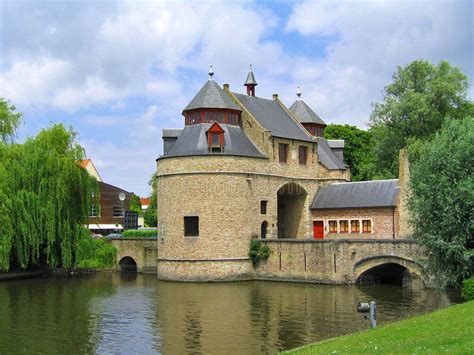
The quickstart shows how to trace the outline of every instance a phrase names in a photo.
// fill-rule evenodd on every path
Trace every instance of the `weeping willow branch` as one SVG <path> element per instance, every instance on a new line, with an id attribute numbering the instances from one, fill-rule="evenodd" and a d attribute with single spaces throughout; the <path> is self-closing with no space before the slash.
<path id="1" fill-rule="evenodd" d="M 33 139 L 29 139 L 23 144 L 0 144 L 0 270 L 8 270 L 13 264 L 25 269 L 38 264 L 44 260 L 51 268 L 72 268 L 75 264 L 77 240 L 87 222 L 92 196 L 99 196 L 97 181 L 76 163 L 84 157 L 84 151 L 77 142 L 75 132 L 59 124 L 41 132 Z"/>

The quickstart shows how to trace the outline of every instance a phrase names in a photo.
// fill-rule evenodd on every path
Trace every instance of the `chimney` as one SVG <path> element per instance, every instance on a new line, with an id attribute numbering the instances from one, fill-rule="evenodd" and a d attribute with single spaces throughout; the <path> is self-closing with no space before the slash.
<path id="1" fill-rule="evenodd" d="M 276 94 L 273 94 L 273 100 L 278 100 L 278 94 L 274 93 Z"/>
<path id="2" fill-rule="evenodd" d="M 407 149 L 401 149 L 399 152 L 399 180 L 398 184 L 400 189 L 399 194 L 397 205 L 398 213 L 398 238 L 406 238 L 410 237 L 412 233 L 412 229 L 410 225 L 410 215 L 408 209 L 408 201 L 410 193 L 409 187 L 410 181 L 409 162 L 408 157 L 408 153 Z"/>

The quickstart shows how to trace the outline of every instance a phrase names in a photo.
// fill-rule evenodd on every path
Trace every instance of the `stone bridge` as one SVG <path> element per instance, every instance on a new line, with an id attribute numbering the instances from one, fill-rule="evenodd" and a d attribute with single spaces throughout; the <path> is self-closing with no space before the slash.
<path id="1" fill-rule="evenodd" d="M 157 270 L 157 238 L 133 238 L 111 237 L 109 239 L 112 245 L 114 245 L 117 249 L 117 269 L 123 271 L 132 271 L 144 273 L 156 274 Z"/>
<path id="2" fill-rule="evenodd" d="M 260 263 L 257 269 L 258 279 L 271 280 L 302 281 L 307 282 L 345 284 L 390 283 L 415 284 L 429 286 L 429 281 L 422 265 L 422 260 L 426 258 L 427 254 L 415 241 L 402 239 L 370 240 L 343 239 L 311 240 L 283 239 L 261 240 L 270 247 L 271 253 L 268 259 Z"/>

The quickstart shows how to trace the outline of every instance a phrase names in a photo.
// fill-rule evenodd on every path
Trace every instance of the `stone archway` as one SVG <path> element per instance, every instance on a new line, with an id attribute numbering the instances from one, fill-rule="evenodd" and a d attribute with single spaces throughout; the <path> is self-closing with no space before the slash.
<path id="1" fill-rule="evenodd" d="M 303 229 L 304 223 L 303 221 L 304 217 L 304 208 L 307 196 L 306 190 L 300 185 L 292 182 L 284 185 L 277 191 L 277 214 L 278 238 L 297 238 L 299 235 L 304 233 Z"/>
<path id="2" fill-rule="evenodd" d="M 131 257 L 130 256 L 126 256 L 121 259 L 120 258 L 119 264 L 120 270 L 126 272 L 137 272 L 137 264 L 135 260 Z"/>
<path id="3" fill-rule="evenodd" d="M 416 262 L 409 259 L 391 255 L 381 255 L 362 259 L 355 263 L 353 267 L 353 282 L 357 284 L 377 284 L 381 283 L 390 284 L 396 284 L 402 286 L 408 286 L 412 285 L 419 286 L 423 286 L 425 282 L 424 277 L 425 274 L 423 266 Z"/>

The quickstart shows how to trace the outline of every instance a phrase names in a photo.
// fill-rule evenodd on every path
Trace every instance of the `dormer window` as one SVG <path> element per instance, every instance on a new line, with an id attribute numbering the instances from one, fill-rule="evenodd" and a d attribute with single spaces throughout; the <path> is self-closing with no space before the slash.
<path id="1" fill-rule="evenodd" d="M 214 152 L 223 152 L 224 148 L 224 131 L 220 125 L 216 122 L 214 122 L 208 130 L 207 132 L 208 138 L 208 147 L 209 151 Z"/>

